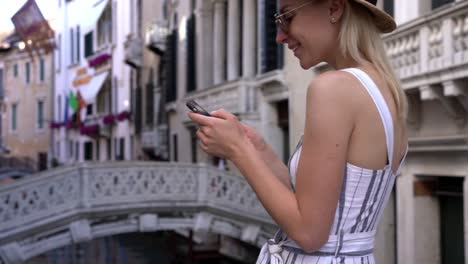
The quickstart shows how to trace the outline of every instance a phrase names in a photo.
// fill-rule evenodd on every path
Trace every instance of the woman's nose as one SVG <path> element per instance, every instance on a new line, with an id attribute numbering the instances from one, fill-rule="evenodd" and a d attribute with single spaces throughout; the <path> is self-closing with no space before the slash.
<path id="1" fill-rule="evenodd" d="M 277 30 L 276 38 L 276 42 L 279 44 L 284 44 L 286 42 L 287 38 L 287 34 L 283 32 L 284 31 L 279 28 Z"/>

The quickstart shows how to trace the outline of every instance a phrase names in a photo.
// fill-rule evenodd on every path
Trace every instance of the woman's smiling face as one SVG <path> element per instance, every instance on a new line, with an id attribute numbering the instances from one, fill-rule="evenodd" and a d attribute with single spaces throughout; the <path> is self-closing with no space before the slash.
<path id="1" fill-rule="evenodd" d="M 302 68 L 307 69 L 327 59 L 338 46 L 338 40 L 339 28 L 338 23 L 332 23 L 331 19 L 338 21 L 339 17 L 333 17 L 336 7 L 333 6 L 340 0 L 310 0 L 306 1 L 290 0 L 280 0 L 280 13 L 276 19 L 278 27 L 277 34 L 277 42 L 287 45 L 289 48 L 299 60 Z"/>

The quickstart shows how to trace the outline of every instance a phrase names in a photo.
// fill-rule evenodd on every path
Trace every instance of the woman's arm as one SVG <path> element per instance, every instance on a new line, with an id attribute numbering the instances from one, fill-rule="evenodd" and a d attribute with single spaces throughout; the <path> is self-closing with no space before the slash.
<path id="1" fill-rule="evenodd" d="M 306 121 L 301 156 L 299 161 L 296 182 L 296 192 L 294 193 L 277 177 L 268 164 L 250 141 L 243 129 L 241 124 L 235 116 L 222 110 L 211 113 L 215 118 L 189 113 L 190 118 L 200 125 L 200 129 L 197 133 L 201 140 L 201 148 L 208 153 L 229 158 L 238 167 L 257 195 L 264 207 L 282 230 L 304 250 L 309 252 L 319 250 L 327 240 L 332 224 L 341 188 L 347 156 L 349 140 L 353 129 L 356 112 L 353 105 L 353 89 L 349 89 L 350 77 L 344 72 L 330 72 L 317 77 L 308 89 L 307 96 Z"/>
<path id="2" fill-rule="evenodd" d="M 289 171 L 287 167 L 284 163 L 279 157 L 273 149 L 253 128 L 243 123 L 241 123 L 247 136 L 254 147 L 259 153 L 263 161 L 267 164 L 270 169 L 286 187 L 291 188 L 289 173 Z"/>

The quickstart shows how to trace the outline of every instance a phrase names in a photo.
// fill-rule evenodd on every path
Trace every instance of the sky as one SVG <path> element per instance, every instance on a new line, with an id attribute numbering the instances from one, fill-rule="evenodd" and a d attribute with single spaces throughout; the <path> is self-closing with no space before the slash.
<path id="1" fill-rule="evenodd" d="M 13 31 L 14 27 L 11 21 L 11 17 L 23 6 L 26 0 L 0 0 L 0 33 L 7 31 Z M 35 0 L 45 18 L 47 19 L 51 19 L 55 18 L 58 6 L 58 0 Z"/>

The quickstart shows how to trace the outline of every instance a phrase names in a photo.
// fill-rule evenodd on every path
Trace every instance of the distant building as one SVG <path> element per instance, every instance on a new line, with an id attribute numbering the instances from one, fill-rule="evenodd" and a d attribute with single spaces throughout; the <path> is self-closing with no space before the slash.
<path id="1" fill-rule="evenodd" d="M 0 122 L 0 152 L 2 156 L 7 157 L 22 158 L 33 169 L 43 170 L 47 168 L 50 149 L 50 135 L 49 122 L 51 114 L 50 101 L 53 84 L 53 55 L 41 52 L 40 56 L 30 57 L 28 53 L 22 49 L 21 40 L 14 34 L 3 40 L 4 46 L 3 50 L 0 54 L 0 105 L 1 109 Z"/>
<path id="2" fill-rule="evenodd" d="M 128 26 L 131 20 L 130 15 L 130 4 L 125 1 L 59 1 L 59 15 L 57 21 L 56 41 L 58 45 L 55 56 L 55 85 L 54 104 L 55 114 L 53 118 L 54 136 L 54 156 L 63 164 L 87 161 L 130 160 L 134 158 L 134 130 L 131 109 L 133 103 L 131 89 L 135 84 L 135 76 L 130 67 L 124 64 L 124 42 L 132 31 Z"/>

